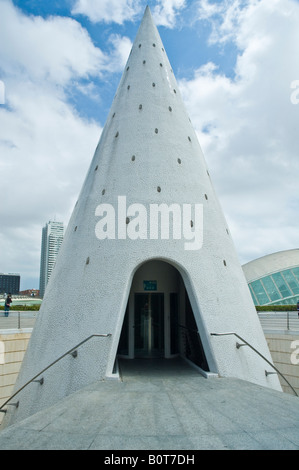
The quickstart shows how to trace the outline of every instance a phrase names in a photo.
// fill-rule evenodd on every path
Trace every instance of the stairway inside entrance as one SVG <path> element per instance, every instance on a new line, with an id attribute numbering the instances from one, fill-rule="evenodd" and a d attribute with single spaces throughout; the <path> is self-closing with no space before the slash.
<path id="1" fill-rule="evenodd" d="M 149 379 L 153 378 L 160 379 L 172 379 L 185 377 L 196 377 L 198 380 L 201 376 L 195 368 L 185 360 L 179 357 L 170 359 L 160 358 L 137 358 L 132 360 L 122 359 L 118 359 L 118 367 L 121 380 L 128 380 L 134 378 Z"/>

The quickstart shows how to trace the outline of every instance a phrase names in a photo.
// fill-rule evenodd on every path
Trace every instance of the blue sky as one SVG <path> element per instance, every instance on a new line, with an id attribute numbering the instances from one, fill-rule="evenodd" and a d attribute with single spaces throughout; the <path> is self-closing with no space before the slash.
<path id="1" fill-rule="evenodd" d="M 147 3 L 150 8 L 172 66 L 188 111 L 204 152 L 213 182 L 229 225 L 242 264 L 269 253 L 299 247 L 298 205 L 299 143 L 298 139 L 299 105 L 291 103 L 292 83 L 299 78 L 299 4 L 298 0 L 116 0 L 68 0 L 62 1 L 0 0 L 0 79 L 5 88 L 5 102 L 0 104 L 0 168 L 2 192 L 0 202 L 0 272 L 20 272 L 22 289 L 38 287 L 41 237 L 41 229 L 48 220 L 55 218 L 67 224 L 91 160 Z"/>
<path id="2" fill-rule="evenodd" d="M 163 42 L 177 78 L 190 78 L 196 68 L 211 60 L 217 64 L 223 73 L 229 76 L 233 76 L 236 59 L 236 49 L 233 43 L 225 44 L 210 44 L 208 40 L 211 30 L 209 22 L 195 19 L 198 14 L 199 2 L 190 0 L 173 2 L 169 0 L 169 5 L 173 4 L 173 11 L 176 15 L 175 24 L 170 24 L 166 17 L 166 13 L 161 12 L 160 17 L 161 24 L 159 30 Z M 163 2 L 151 1 L 139 1 L 134 3 L 136 13 L 131 20 L 127 19 L 121 24 L 110 21 L 96 21 L 86 15 L 73 12 L 76 1 L 57 1 L 17 0 L 13 3 L 27 15 L 41 16 L 46 19 L 52 16 L 70 17 L 76 20 L 87 30 L 94 45 L 109 54 L 112 47 L 110 40 L 112 35 L 118 35 L 128 37 L 132 43 L 135 37 L 146 6 L 149 5 L 154 14 L 157 7 L 163 8 Z M 121 68 L 117 73 L 107 75 L 100 79 L 93 78 L 101 96 L 106 96 L 100 109 L 92 99 L 89 100 L 79 92 L 72 86 L 68 97 L 80 114 L 88 118 L 93 118 L 103 124 L 105 120 L 122 72 Z M 156 12 L 157 23 L 159 27 L 159 17 Z M 182 8 L 174 8 L 177 3 Z"/>

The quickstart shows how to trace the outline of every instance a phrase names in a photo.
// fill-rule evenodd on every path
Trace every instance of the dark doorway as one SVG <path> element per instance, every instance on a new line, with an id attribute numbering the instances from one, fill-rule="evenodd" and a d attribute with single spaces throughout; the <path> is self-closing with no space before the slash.
<path id="1" fill-rule="evenodd" d="M 135 357 L 163 357 L 164 353 L 164 294 L 160 293 L 145 293 L 143 294 L 135 294 L 134 332 L 135 347 Z"/>
<path id="2" fill-rule="evenodd" d="M 170 264 L 161 260 L 152 260 L 140 266 L 133 277 L 122 327 L 117 353 L 120 357 L 128 359 L 143 358 L 158 358 L 171 359 L 180 356 L 191 361 L 204 371 L 208 372 L 209 368 L 202 342 L 200 326 L 200 315 L 199 306 L 193 306 L 197 311 L 193 311 L 183 278 L 178 270 Z"/>

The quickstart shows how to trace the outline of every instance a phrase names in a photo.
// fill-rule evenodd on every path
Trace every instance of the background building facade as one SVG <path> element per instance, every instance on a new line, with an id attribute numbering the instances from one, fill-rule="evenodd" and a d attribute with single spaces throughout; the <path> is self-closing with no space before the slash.
<path id="1" fill-rule="evenodd" d="M 63 222 L 49 221 L 42 230 L 41 256 L 40 271 L 40 297 L 44 297 L 45 290 L 55 263 L 64 235 L 64 227 Z"/>
<path id="2" fill-rule="evenodd" d="M 5 274 L 1 273 L 0 276 L 0 293 L 3 294 L 8 293 L 15 294 L 13 295 L 19 294 L 20 286 L 20 274 Z"/>
<path id="3" fill-rule="evenodd" d="M 248 283 L 251 294 L 255 305 L 292 305 L 297 303 L 299 299 L 299 249 L 294 249 L 283 251 L 264 256 L 243 265 L 243 270 Z"/>

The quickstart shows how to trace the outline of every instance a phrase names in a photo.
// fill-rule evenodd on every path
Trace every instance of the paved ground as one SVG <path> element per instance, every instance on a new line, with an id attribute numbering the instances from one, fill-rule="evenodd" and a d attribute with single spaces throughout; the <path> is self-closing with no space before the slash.
<path id="1" fill-rule="evenodd" d="M 0 431 L 0 449 L 65 449 L 144 450 L 259 449 L 299 449 L 299 398 L 235 379 L 213 378 L 205 379 L 183 361 L 173 360 L 148 360 L 122 361 L 120 365 L 122 380 L 108 380 L 95 383 L 75 393 L 48 409 L 37 413 L 17 424 Z"/>

